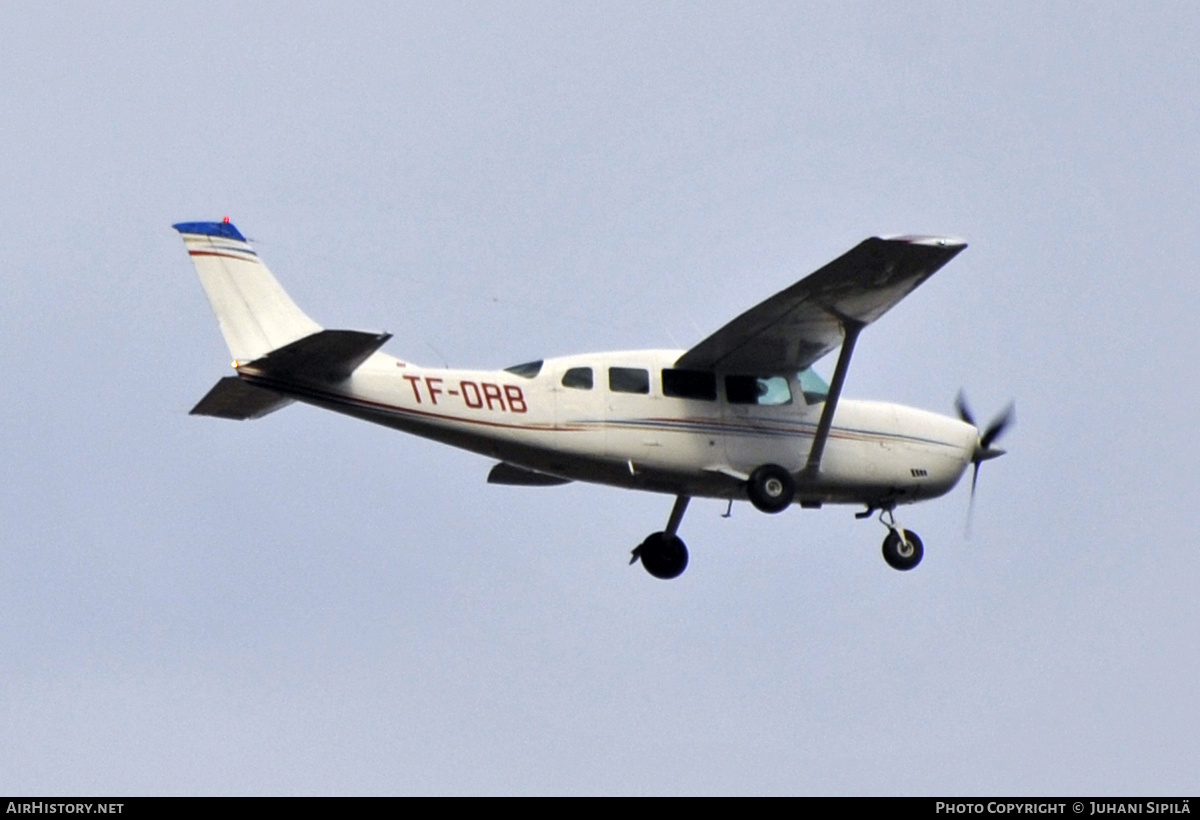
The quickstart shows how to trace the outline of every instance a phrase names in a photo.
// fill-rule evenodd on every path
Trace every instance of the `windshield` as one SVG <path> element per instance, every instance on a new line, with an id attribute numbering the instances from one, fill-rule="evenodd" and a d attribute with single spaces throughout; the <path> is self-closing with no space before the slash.
<path id="1" fill-rule="evenodd" d="M 828 395 L 829 387 L 825 380 L 810 367 L 800 372 L 798 378 L 806 403 L 810 405 L 825 401 Z"/>
<path id="2" fill-rule="evenodd" d="M 505 371 L 526 378 L 531 379 L 537 376 L 542 368 L 543 364 L 543 360 L 524 363 L 505 368 Z"/>

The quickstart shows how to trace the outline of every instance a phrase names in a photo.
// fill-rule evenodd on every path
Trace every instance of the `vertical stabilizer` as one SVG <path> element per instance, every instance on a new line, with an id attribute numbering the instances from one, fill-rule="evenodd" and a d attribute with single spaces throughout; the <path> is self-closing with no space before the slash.
<path id="1" fill-rule="evenodd" d="M 322 329 L 294 303 L 233 224 L 226 222 L 179 223 L 173 226 L 180 233 L 219 323 L 221 331 L 234 359 L 239 362 L 257 359 L 276 349 L 318 332 Z"/>

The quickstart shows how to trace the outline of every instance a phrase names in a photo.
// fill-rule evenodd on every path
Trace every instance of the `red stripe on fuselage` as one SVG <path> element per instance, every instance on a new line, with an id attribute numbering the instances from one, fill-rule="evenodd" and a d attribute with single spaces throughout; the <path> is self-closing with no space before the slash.
<path id="1" fill-rule="evenodd" d="M 224 252 L 201 250 L 188 250 L 189 256 L 212 256 L 229 258 L 241 261 L 258 261 L 257 255 L 250 251 L 240 252 Z M 238 256 L 237 253 L 245 253 L 249 258 L 245 256 Z"/>
<path id="2" fill-rule="evenodd" d="M 366 409 L 374 408 L 401 415 L 414 416 L 453 424 L 474 425 L 494 428 L 540 432 L 584 432 L 596 429 L 597 424 L 562 426 L 506 423 L 476 418 L 445 415 L 322 390 L 243 373 L 238 374 L 245 380 L 291 394 L 311 396 Z M 917 441 L 955 448 L 952 443 L 878 432 L 853 430 L 846 428 L 832 428 L 830 438 L 856 440 L 868 439 L 902 441 Z M 758 430 L 767 435 L 813 435 L 807 430 L 775 424 L 765 428 L 725 420 L 705 419 L 702 423 L 711 423 L 736 430 L 735 434 L 748 435 Z M 671 420 L 658 418 L 644 420 L 670 432 L 694 432 L 683 430 L 670 430 L 669 424 L 688 420 Z M 600 427 L 625 427 L 629 429 L 644 428 L 645 424 L 625 424 L 615 421 L 600 423 Z"/>
<path id="3" fill-rule="evenodd" d="M 241 373 L 243 379 L 278 391 L 300 396 L 307 395 L 340 403 L 367 408 L 376 408 L 399 414 L 419 417 L 452 423 L 471 424 L 496 428 L 545 432 L 574 432 L 585 431 L 590 428 L 581 426 L 561 427 L 550 425 L 514 424 L 475 418 L 445 415 L 332 392 L 286 382 L 278 382 L 268 378 Z"/>

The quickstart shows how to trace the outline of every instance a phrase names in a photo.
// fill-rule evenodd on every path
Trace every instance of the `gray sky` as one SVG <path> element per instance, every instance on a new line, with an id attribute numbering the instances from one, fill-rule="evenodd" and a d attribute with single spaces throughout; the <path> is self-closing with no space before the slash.
<path id="1" fill-rule="evenodd" d="M 581 4 L 452 5 L 136 4 L 93 6 L 0 5 L 0 283 L 0 359 L 5 377 L 0 576 L 0 793 L 1194 793 L 1197 789 L 1197 548 L 1191 502 L 1199 496 L 1196 368 L 1200 202 L 1200 14 L 1189 4 Z M 718 502 L 695 502 L 681 530 L 693 553 L 687 574 L 666 584 L 627 564 L 629 549 L 665 522 L 671 499 L 598 487 L 527 489 L 486 486 L 487 460 L 302 406 L 242 424 L 186 415 L 228 366 L 224 345 L 172 223 L 231 215 L 300 304 L 326 326 L 393 331 L 387 352 L 430 364 L 495 367 L 548 355 L 620 348 L 689 346 L 744 309 L 875 233 L 962 235 L 972 246 L 861 337 L 846 393 L 948 412 L 961 386 L 982 418 L 1018 400 L 1009 456 L 984 467 L 971 539 L 964 539 L 967 487 L 901 515 L 927 544 L 920 569 L 897 574 L 878 555 L 884 529 L 842 507 L 765 517 L 743 503 L 727 521 Z"/>

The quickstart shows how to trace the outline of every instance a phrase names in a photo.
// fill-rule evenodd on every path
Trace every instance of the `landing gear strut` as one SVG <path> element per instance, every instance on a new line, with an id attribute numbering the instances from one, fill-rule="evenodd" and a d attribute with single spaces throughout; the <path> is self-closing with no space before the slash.
<path id="1" fill-rule="evenodd" d="M 686 569 L 688 562 L 688 553 L 685 544 L 676 534 L 691 497 L 681 495 L 677 497 L 665 531 L 653 533 L 632 551 L 631 565 L 640 559 L 644 568 L 654 577 L 666 580 L 676 578 Z"/>
<path id="2" fill-rule="evenodd" d="M 911 570 L 919 564 L 923 556 L 923 544 L 919 536 L 914 532 L 901 528 L 896 524 L 891 510 L 885 510 L 880 513 L 880 521 L 886 525 L 889 531 L 882 545 L 882 551 L 884 559 L 892 568 L 902 571 Z M 884 521 L 885 514 L 888 520 Z"/>

